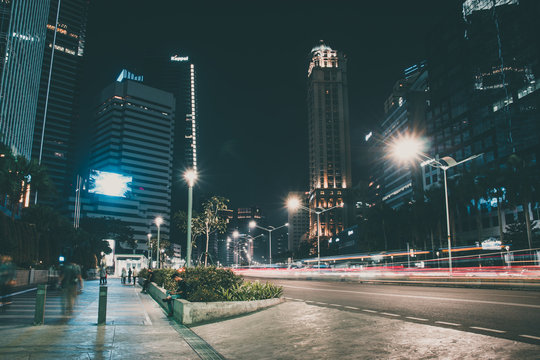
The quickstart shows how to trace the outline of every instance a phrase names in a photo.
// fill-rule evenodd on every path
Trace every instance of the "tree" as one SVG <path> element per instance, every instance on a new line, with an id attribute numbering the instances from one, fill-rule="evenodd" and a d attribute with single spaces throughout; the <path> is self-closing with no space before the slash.
<path id="1" fill-rule="evenodd" d="M 133 229 L 121 220 L 112 218 L 102 217 L 86 217 L 81 219 L 80 224 L 80 228 L 84 232 L 79 232 L 75 244 L 75 248 L 80 250 L 84 249 L 87 254 L 94 254 L 99 260 L 102 252 L 107 254 L 112 251 L 105 239 L 113 239 L 120 243 L 124 243 L 133 248 L 137 245 L 133 237 Z"/>
<path id="2" fill-rule="evenodd" d="M 203 210 L 194 224 L 203 225 L 203 232 L 206 236 L 205 262 L 205 266 L 207 266 L 209 239 L 211 234 L 215 232 L 222 233 L 226 232 L 227 220 L 221 214 L 222 210 L 227 210 L 228 199 L 218 196 L 214 196 L 203 203 Z"/>
<path id="3" fill-rule="evenodd" d="M 508 158 L 507 165 L 511 176 L 507 176 L 507 193 L 509 202 L 515 206 L 522 205 L 526 227 L 527 237 L 529 248 L 532 248 L 532 238 L 531 221 L 529 208 L 530 204 L 538 194 L 538 186 L 540 179 L 538 167 L 535 162 L 518 156 L 514 154 Z"/>
<path id="4" fill-rule="evenodd" d="M 197 238 L 204 233 L 205 228 L 203 223 L 202 218 L 198 213 L 194 212 L 192 215 L 192 219 L 191 224 L 192 224 L 191 231 L 191 238 L 186 245 L 186 249 L 189 246 L 193 247 Z M 179 211 L 174 214 L 173 218 L 176 225 L 184 234 L 187 234 L 187 213 L 184 211 Z"/>

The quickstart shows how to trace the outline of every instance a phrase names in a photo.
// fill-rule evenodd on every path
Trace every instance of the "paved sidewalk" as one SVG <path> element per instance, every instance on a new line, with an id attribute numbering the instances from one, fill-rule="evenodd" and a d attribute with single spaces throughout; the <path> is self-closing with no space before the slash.
<path id="1" fill-rule="evenodd" d="M 140 293 L 140 287 L 122 285 L 119 279 L 109 279 L 108 290 L 107 324 L 97 327 L 98 299 L 99 281 L 89 281 L 85 283 L 84 292 L 79 296 L 72 316 L 67 317 L 62 314 L 59 292 L 48 291 L 45 316 L 45 326 L 33 326 L 33 307 L 35 303 L 35 291 L 13 298 L 13 304 L 0 315 L 0 359 L 181 359 L 221 359 L 221 356 L 188 329 L 169 320 L 164 312 L 150 296 Z"/>

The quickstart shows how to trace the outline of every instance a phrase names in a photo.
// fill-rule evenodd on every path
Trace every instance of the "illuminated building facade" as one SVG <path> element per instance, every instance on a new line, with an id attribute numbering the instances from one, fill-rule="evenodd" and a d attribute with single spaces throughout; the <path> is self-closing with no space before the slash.
<path id="1" fill-rule="evenodd" d="M 68 185 L 73 182 L 73 157 L 77 147 L 74 137 L 74 130 L 79 121 L 79 96 L 80 80 L 85 46 L 88 0 L 71 0 L 67 1 L 51 0 L 51 4 L 46 29 L 45 46 L 33 140 L 32 157 L 45 166 L 55 188 L 60 207 L 65 207 L 68 194 L 74 190 Z M 42 196 L 38 196 L 38 202 L 48 201 Z M 58 24 L 55 23 L 58 15 Z"/>
<path id="2" fill-rule="evenodd" d="M 95 132 L 90 159 L 90 169 L 118 174 L 131 179 L 128 193 L 124 196 L 115 196 L 105 195 L 103 191 L 88 194 L 82 205 L 83 216 L 100 217 L 106 216 L 123 220 L 134 230 L 135 238 L 144 250 L 147 239 L 149 231 L 156 235 L 155 218 L 160 215 L 164 220 L 161 226 L 161 239 L 168 239 L 170 224 L 170 206 L 172 171 L 173 126 L 175 106 L 175 100 L 172 94 L 146 85 L 139 81 L 131 80 L 135 76 L 125 71 L 117 80 L 102 91 L 95 121 Z M 115 176 L 119 181 L 123 177 Z M 115 182 L 108 182 L 110 186 Z"/>
<path id="3" fill-rule="evenodd" d="M 288 251 L 294 251 L 299 248 L 301 242 L 307 238 L 309 230 L 309 213 L 302 210 L 292 210 L 288 209 L 288 221 L 289 225 L 288 230 Z M 302 206 L 308 207 L 308 202 L 309 192 L 289 192 L 288 197 L 289 199 L 294 198 L 299 199 Z"/>
<path id="4" fill-rule="evenodd" d="M 428 98 L 428 74 L 424 62 L 405 69 L 403 78 L 395 83 L 392 93 L 385 102 L 384 108 L 385 112 L 383 121 L 380 125 L 380 139 L 378 135 L 373 139 L 380 147 L 377 159 L 372 165 L 372 173 L 377 179 L 377 184 L 380 185 L 381 200 L 393 209 L 397 209 L 405 204 L 410 203 L 423 192 L 421 173 L 419 166 L 416 162 L 399 163 L 393 158 L 387 156 L 388 148 L 384 144 L 392 143 L 401 137 L 410 134 L 420 135 L 423 128 Z"/>
<path id="5" fill-rule="evenodd" d="M 47 20 L 49 12 L 50 0 L 44 0 L 40 1 L 26 0 L 11 1 L 3 0 L 0 3 L 0 141 L 13 149 L 16 153 L 24 156 L 29 160 L 31 156 L 39 89 L 45 43 L 45 36 Z"/>
<path id="6" fill-rule="evenodd" d="M 351 183 L 351 170 L 349 124 L 349 113 L 347 79 L 347 60 L 344 54 L 327 46 L 322 42 L 312 49 L 308 73 L 308 92 L 307 96 L 308 112 L 310 188 L 309 205 L 310 209 L 321 208 L 328 208 L 345 203 Z M 346 208 L 325 212 L 321 217 L 321 236 L 330 237 L 345 229 L 347 221 Z M 314 238 L 317 234 L 317 222 L 315 214 L 310 215 L 310 237 Z"/>
<path id="7" fill-rule="evenodd" d="M 428 39 L 427 58 L 429 70 L 430 104 L 426 117 L 426 131 L 431 144 L 427 152 L 434 157 L 452 156 L 457 162 L 482 152 L 482 157 L 447 170 L 449 178 L 480 166 L 495 168 L 504 164 L 509 155 L 514 153 L 535 160 L 539 157 L 540 107 L 540 35 L 537 29 L 540 8 L 535 0 L 468 0 L 463 3 L 462 14 L 456 13 L 452 23 L 441 24 L 430 32 Z M 469 216 L 456 219 L 456 240 L 458 244 L 470 244 L 491 236 L 498 237 L 506 225 L 518 219 L 524 219 L 524 212 L 537 219 L 537 212 L 520 208 L 507 210 L 508 220 L 504 215 L 500 220 L 493 201 L 482 201 L 476 204 L 471 202 L 468 212 L 481 211 L 480 221 Z M 425 166 L 424 183 L 427 187 L 440 181 L 443 172 Z"/>

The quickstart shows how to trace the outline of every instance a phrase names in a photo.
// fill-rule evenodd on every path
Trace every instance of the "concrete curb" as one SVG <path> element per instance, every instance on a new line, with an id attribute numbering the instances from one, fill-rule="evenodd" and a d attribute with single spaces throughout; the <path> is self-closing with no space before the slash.
<path id="1" fill-rule="evenodd" d="M 284 301 L 283 297 L 263 300 L 247 301 L 213 302 L 191 302 L 181 299 L 175 299 L 173 302 L 173 318 L 183 325 L 192 325 L 214 321 L 219 321 L 228 318 L 253 312 L 276 305 Z M 166 290 L 158 286 L 152 282 L 148 288 L 148 292 L 157 303 L 168 312 L 169 311 L 168 304 L 162 300 L 166 297 Z"/>

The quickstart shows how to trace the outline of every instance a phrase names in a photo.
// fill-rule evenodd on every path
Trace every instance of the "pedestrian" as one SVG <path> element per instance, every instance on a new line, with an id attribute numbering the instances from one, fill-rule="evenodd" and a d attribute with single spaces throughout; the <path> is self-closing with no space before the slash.
<path id="1" fill-rule="evenodd" d="M 83 285 L 80 268 L 77 264 L 71 262 L 64 265 L 61 269 L 59 280 L 62 288 L 63 294 L 62 302 L 65 315 L 68 315 L 72 313 L 74 306 L 78 287 L 82 292 Z"/>
<path id="2" fill-rule="evenodd" d="M 99 269 L 100 281 L 100 285 L 105 285 L 106 283 L 106 266 L 103 264 L 102 263 Z"/>
<path id="3" fill-rule="evenodd" d="M 149 269 L 147 275 L 147 276 L 143 283 L 143 287 L 141 292 L 146 293 L 151 282 L 153 277 L 153 273 L 152 269 Z"/>
<path id="4" fill-rule="evenodd" d="M 16 272 L 15 267 L 10 256 L 0 256 L 0 300 L 3 311 L 7 305 L 11 304 L 10 295 L 12 287 L 15 285 L 15 278 Z"/>
<path id="5" fill-rule="evenodd" d="M 124 268 L 126 267 L 122 268 L 121 275 L 121 283 L 124 284 L 126 283 L 126 268 Z"/>
<path id="6" fill-rule="evenodd" d="M 128 284 L 131 284 L 131 280 L 132 272 L 131 267 L 128 267 Z"/>
<path id="7" fill-rule="evenodd" d="M 138 274 L 137 274 L 135 266 L 133 266 L 133 272 L 132 270 L 133 278 L 133 285 L 136 286 L 136 279 Z"/>

